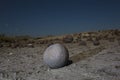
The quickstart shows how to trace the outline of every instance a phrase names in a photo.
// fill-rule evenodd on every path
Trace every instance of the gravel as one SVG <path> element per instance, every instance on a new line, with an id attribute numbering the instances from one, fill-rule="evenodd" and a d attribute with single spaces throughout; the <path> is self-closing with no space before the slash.
<path id="1" fill-rule="evenodd" d="M 119 46 L 117 42 L 110 42 L 102 41 L 100 42 L 105 44 L 101 44 L 98 46 L 96 46 L 88 44 L 88 46 L 80 46 L 76 43 L 63 44 L 69 49 L 70 58 L 76 55 L 79 55 L 80 59 L 77 60 L 77 62 L 74 62 L 64 67 L 57 69 L 51 69 L 43 63 L 43 51 L 45 50 L 46 46 L 47 45 L 41 45 L 40 47 L 28 48 L 27 47 L 23 48 L 17 48 L 13 49 L 9 48 L 0 48 L 0 80 L 120 80 L 120 44 Z M 87 54 L 88 55 L 84 57 L 80 57 L 85 55 Z M 75 58 L 76 57 L 72 58 L 75 59 Z M 93 53 L 95 54 L 90 54 Z"/>

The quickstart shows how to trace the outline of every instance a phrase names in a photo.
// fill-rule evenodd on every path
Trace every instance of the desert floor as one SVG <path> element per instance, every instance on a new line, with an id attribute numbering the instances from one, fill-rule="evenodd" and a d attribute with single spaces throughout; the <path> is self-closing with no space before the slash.
<path id="1" fill-rule="evenodd" d="M 79 43 L 70 43 L 64 44 L 67 48 L 69 52 L 70 58 L 71 61 L 72 59 L 72 63 L 64 67 L 57 69 L 51 69 L 44 64 L 43 61 L 42 56 L 43 58 L 43 53 L 47 45 L 42 45 L 32 48 L 26 48 L 28 47 L 22 48 L 14 48 L 16 49 L 8 48 L 0 48 L 0 80 L 120 80 L 120 44 L 118 44 L 117 40 L 113 42 L 110 42 L 106 40 L 101 40 L 100 43 L 100 45 L 96 46 L 91 43 L 92 42 L 87 42 L 87 46 L 81 46 L 77 44 Z"/>

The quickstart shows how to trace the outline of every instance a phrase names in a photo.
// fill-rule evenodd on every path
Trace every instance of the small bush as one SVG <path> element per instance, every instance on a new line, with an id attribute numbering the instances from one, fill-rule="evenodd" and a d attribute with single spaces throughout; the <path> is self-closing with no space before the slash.
<path id="1" fill-rule="evenodd" d="M 10 37 L 0 37 L 0 42 L 12 43 L 16 40 L 14 38 Z"/>
<path id="2" fill-rule="evenodd" d="M 100 45 L 100 42 L 96 40 L 94 42 L 93 40 L 93 45 L 97 46 Z"/>
<path id="3" fill-rule="evenodd" d="M 84 41 L 80 41 L 79 44 L 81 46 L 86 46 L 88 44 Z"/>
<path id="4" fill-rule="evenodd" d="M 71 43 L 73 40 L 73 36 L 72 35 L 68 35 L 64 37 L 63 40 L 64 43 Z"/>
<path id="5" fill-rule="evenodd" d="M 16 48 L 19 47 L 19 44 L 17 43 L 14 43 L 10 44 L 11 49 L 12 48 Z"/>
<path id="6" fill-rule="evenodd" d="M 110 42 L 114 42 L 115 40 L 115 38 L 111 37 L 112 38 L 108 38 L 109 43 Z"/>
<path id="7" fill-rule="evenodd" d="M 87 41 L 92 41 L 93 40 L 91 36 L 87 38 Z"/>
<path id="8" fill-rule="evenodd" d="M 55 43 L 50 42 L 52 43 L 47 44 L 47 47 L 51 46 L 51 45 Z"/>
<path id="9" fill-rule="evenodd" d="M 40 44 L 47 44 L 48 42 L 48 40 L 42 40 L 41 39 Z"/>
<path id="10" fill-rule="evenodd" d="M 3 47 L 3 44 L 0 44 L 0 48 Z"/>

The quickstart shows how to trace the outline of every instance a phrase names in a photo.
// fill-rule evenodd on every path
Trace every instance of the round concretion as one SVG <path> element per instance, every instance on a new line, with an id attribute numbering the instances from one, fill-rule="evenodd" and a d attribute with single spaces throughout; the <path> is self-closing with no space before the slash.
<path id="1" fill-rule="evenodd" d="M 47 48 L 46 49 L 44 52 L 43 59 L 44 63 L 50 67 L 51 68 L 59 68 L 65 66 L 67 63 L 69 58 L 69 54 L 67 48 L 61 44 L 55 44 L 51 45 Z"/>

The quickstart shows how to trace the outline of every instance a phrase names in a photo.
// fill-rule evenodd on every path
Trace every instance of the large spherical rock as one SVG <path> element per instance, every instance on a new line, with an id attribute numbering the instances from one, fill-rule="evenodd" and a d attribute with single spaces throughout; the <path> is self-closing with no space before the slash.
<path id="1" fill-rule="evenodd" d="M 45 50 L 43 57 L 43 60 L 45 64 L 46 64 L 51 68 L 59 68 L 65 66 L 67 63 L 69 58 L 69 54 L 67 48 L 66 49 L 63 45 L 59 44 L 54 44 L 50 46 Z"/>

